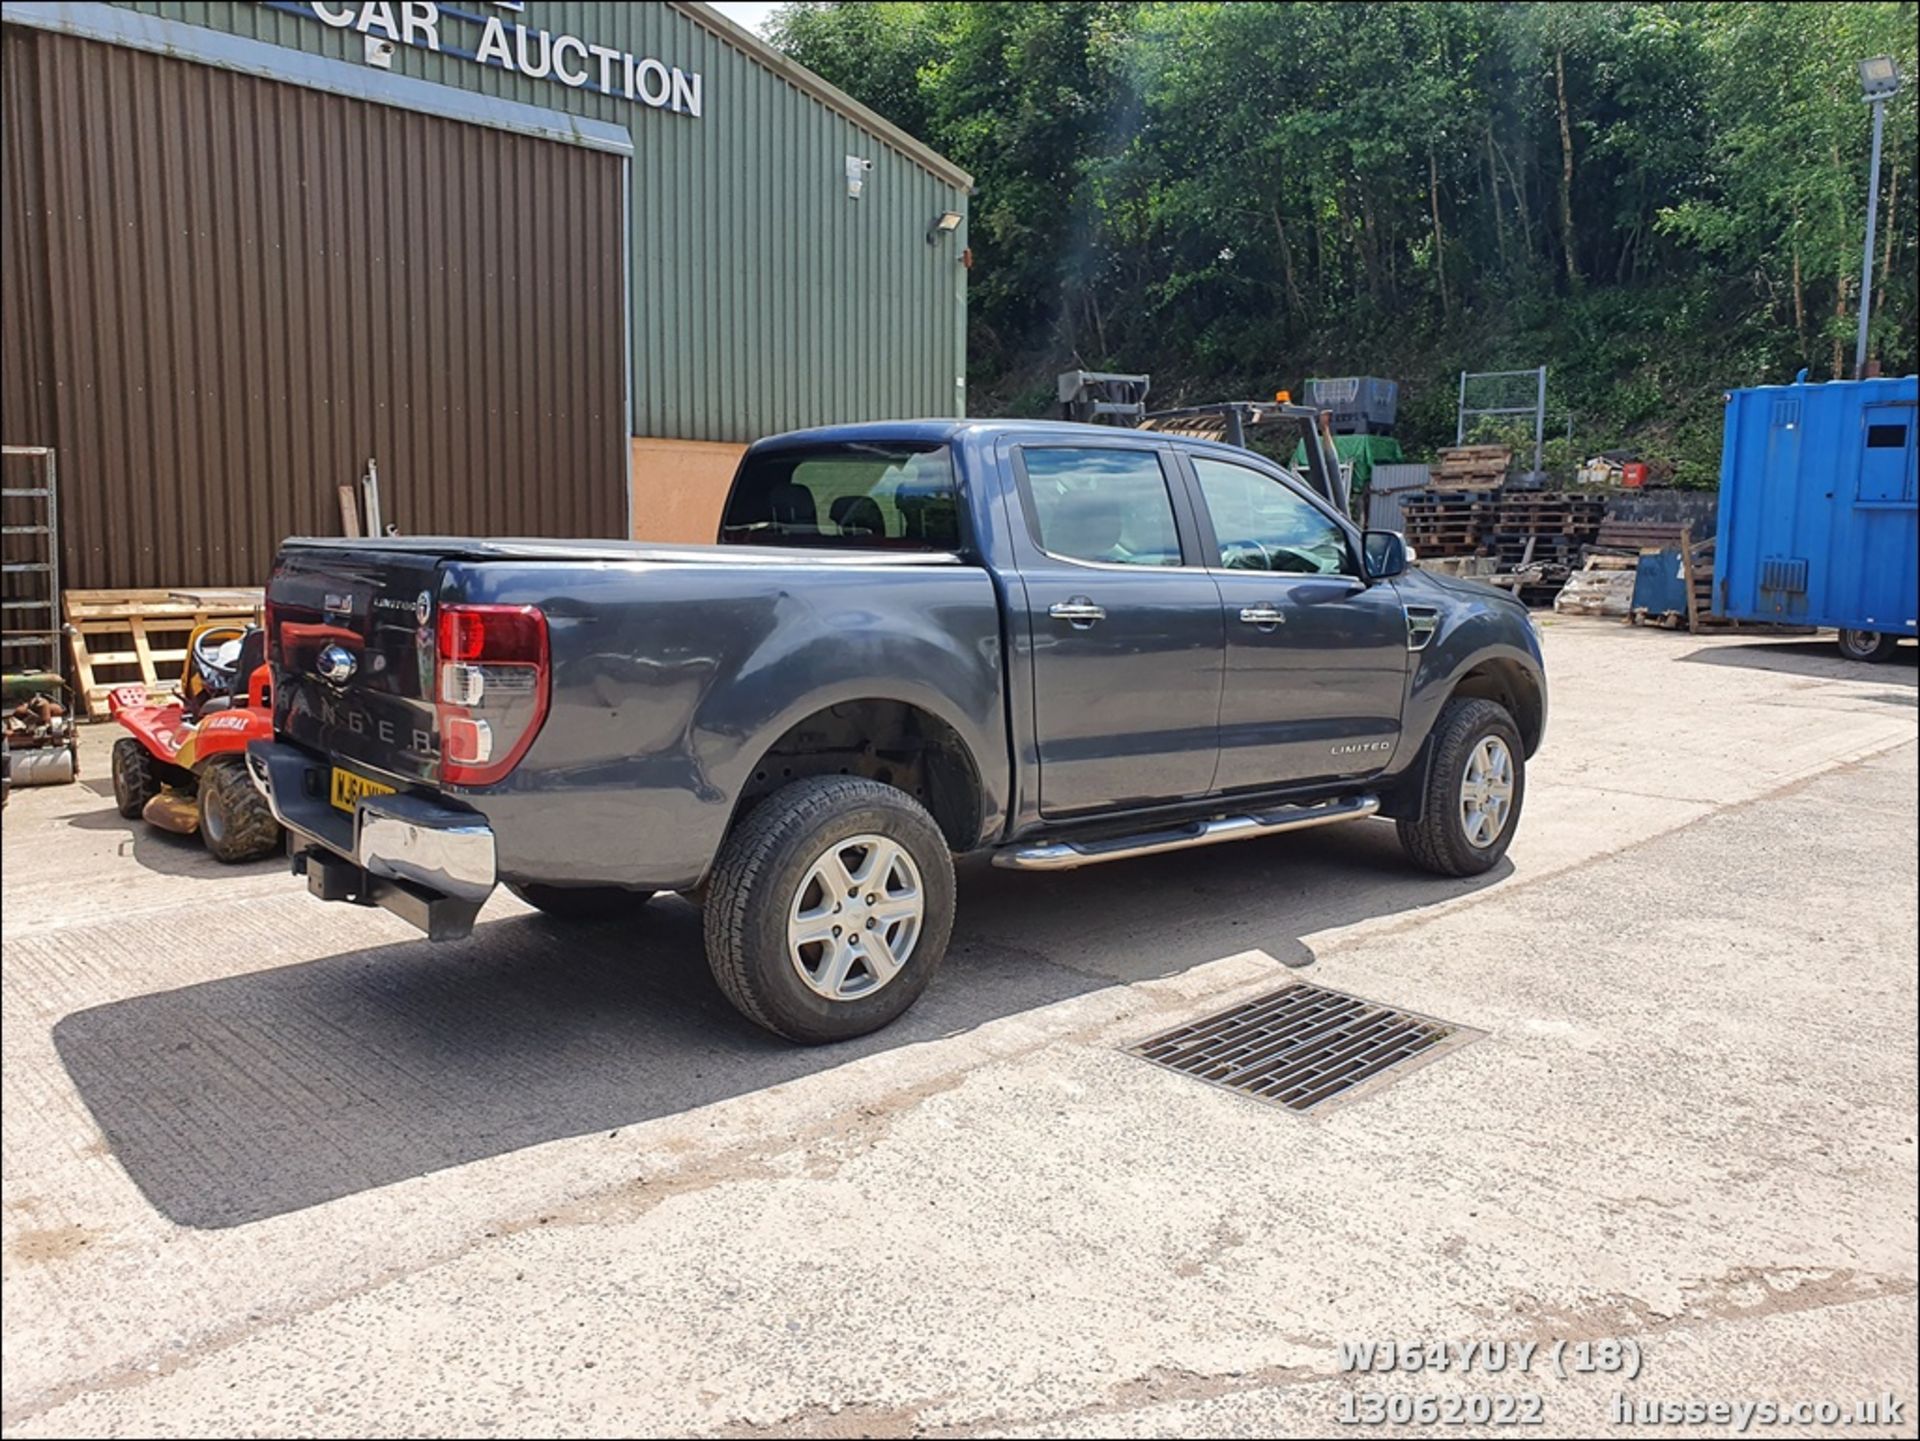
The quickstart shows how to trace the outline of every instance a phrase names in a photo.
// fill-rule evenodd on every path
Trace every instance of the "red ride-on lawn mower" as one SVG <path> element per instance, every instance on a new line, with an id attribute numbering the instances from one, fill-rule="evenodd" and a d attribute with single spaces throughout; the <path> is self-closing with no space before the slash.
<path id="1" fill-rule="evenodd" d="M 190 639 L 179 694 L 154 696 L 142 685 L 120 687 L 109 694 L 109 713 L 132 734 L 114 743 L 111 770 L 118 813 L 182 835 L 198 832 L 210 853 L 225 863 L 259 860 L 279 849 L 283 834 L 266 801 L 249 779 L 244 757 L 249 741 L 272 738 L 272 717 L 262 629 L 225 622 L 209 622 L 196 627 Z"/>

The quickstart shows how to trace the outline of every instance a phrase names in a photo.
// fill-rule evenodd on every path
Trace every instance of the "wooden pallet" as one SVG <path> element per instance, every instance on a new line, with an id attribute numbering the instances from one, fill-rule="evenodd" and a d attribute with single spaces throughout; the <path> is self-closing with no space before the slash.
<path id="1" fill-rule="evenodd" d="M 1715 613 L 1718 600 L 1715 590 L 1717 538 L 1710 536 L 1703 540 L 1686 545 L 1684 552 L 1688 573 L 1689 601 L 1688 628 L 1696 632 L 1732 626 L 1736 623 Z"/>
<path id="2" fill-rule="evenodd" d="M 1479 489 L 1448 492 L 1423 491 L 1409 494 L 1402 499 L 1403 528 L 1409 543 L 1422 555 L 1433 557 L 1467 556 L 1484 553 L 1490 528 L 1497 510 L 1498 491 Z"/>
<path id="3" fill-rule="evenodd" d="M 1439 463 L 1433 473 L 1431 483 L 1435 489 L 1476 488 L 1503 485 L 1512 457 L 1511 447 L 1498 445 L 1456 446 L 1441 451 Z"/>
<path id="4" fill-rule="evenodd" d="M 1685 522 L 1629 522 L 1606 518 L 1601 521 L 1595 543 L 1601 547 L 1636 551 L 1651 549 L 1677 548 L 1689 543 L 1692 528 Z"/>
<path id="5" fill-rule="evenodd" d="M 1478 541 L 1465 541 L 1426 537 L 1415 537 L 1409 534 L 1407 542 L 1421 558 L 1463 557 L 1485 554 L 1483 544 Z"/>
<path id="6" fill-rule="evenodd" d="M 1684 624 L 1690 632 L 1723 627 L 1734 624 L 1715 614 L 1715 537 L 1694 541 L 1690 522 L 1628 522 L 1609 519 L 1602 523 L 1595 545 L 1596 551 L 1632 556 L 1647 550 L 1677 550 L 1683 555 L 1688 603 Z M 1590 557 L 1590 564 L 1605 558 L 1600 553 Z M 1679 624 L 1662 620 L 1661 624 Z"/>
<path id="7" fill-rule="evenodd" d="M 1583 547 L 1578 536 L 1526 534 L 1496 534 L 1491 541 L 1494 550 L 1506 564 L 1518 568 L 1533 564 L 1556 564 L 1572 569 L 1580 562 Z"/>
<path id="8" fill-rule="evenodd" d="M 210 621 L 257 622 L 263 602 L 260 590 L 224 589 L 217 592 L 174 592 L 163 589 L 111 590 L 74 590 L 63 592 L 63 602 L 78 688 L 90 717 L 105 715 L 108 694 L 116 688 L 138 682 L 157 692 L 177 690 L 191 632 L 198 625 Z"/>
<path id="9" fill-rule="evenodd" d="M 1553 603 L 1557 613 L 1627 618 L 1631 612 L 1635 578 L 1634 570 L 1607 567 L 1583 570 L 1570 575 Z"/>

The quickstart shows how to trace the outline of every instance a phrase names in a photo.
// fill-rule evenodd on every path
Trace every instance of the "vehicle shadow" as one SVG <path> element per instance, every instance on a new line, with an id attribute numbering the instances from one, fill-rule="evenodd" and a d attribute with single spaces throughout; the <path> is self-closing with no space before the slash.
<path id="1" fill-rule="evenodd" d="M 109 787 L 106 807 L 67 816 L 63 824 L 78 830 L 125 834 L 127 838 L 118 849 L 147 870 L 170 877 L 222 881 L 240 876 L 259 875 L 286 868 L 286 860 L 278 854 L 261 861 L 233 864 L 215 860 L 199 837 L 166 831 L 140 820 L 123 818 L 113 804 Z"/>
<path id="2" fill-rule="evenodd" d="M 1705 646 L 1680 658 L 1689 663 L 1748 668 L 1821 679 L 1880 683 L 1911 688 L 1920 687 L 1920 647 L 1901 645 L 1888 660 L 1877 663 L 1850 660 L 1840 655 L 1832 638 L 1821 640 L 1759 640 L 1738 644 Z"/>
<path id="3" fill-rule="evenodd" d="M 640 922 L 571 928 L 534 914 L 490 921 L 466 945 L 391 944 L 128 999 L 68 1015 L 53 1028 L 58 1055 L 128 1175 L 160 1213 L 185 1227 L 228 1228 L 548 1141 L 633 1125 L 830 1069 L 866 1055 L 931 1040 L 1121 982 L 1145 979 L 1259 947 L 1289 966 L 1312 961 L 1303 936 L 1355 921 L 1417 909 L 1498 881 L 1508 864 L 1473 882 L 1448 882 L 1408 870 L 1389 826 L 1365 823 L 1100 867 L 1070 875 L 1024 875 L 969 865 L 961 879 L 960 920 L 943 973 L 916 1007 L 890 1029 L 856 1042 L 821 1048 L 792 1047 L 739 1019 L 716 990 L 703 957 L 699 912 L 678 897 L 656 901 Z"/>

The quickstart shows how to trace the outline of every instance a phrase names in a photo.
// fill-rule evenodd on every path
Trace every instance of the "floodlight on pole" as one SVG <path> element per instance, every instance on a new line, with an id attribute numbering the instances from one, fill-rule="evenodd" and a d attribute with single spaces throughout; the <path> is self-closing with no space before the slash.
<path id="1" fill-rule="evenodd" d="M 1872 133 L 1869 189 L 1854 373 L 1857 380 L 1865 374 L 1871 306 L 1872 260 L 1877 221 L 1877 207 L 1883 134 L 1885 102 L 1900 91 L 1901 79 L 1897 64 L 1891 56 L 1877 56 L 1858 62 L 1863 91 L 1862 99 L 1872 106 Z"/>

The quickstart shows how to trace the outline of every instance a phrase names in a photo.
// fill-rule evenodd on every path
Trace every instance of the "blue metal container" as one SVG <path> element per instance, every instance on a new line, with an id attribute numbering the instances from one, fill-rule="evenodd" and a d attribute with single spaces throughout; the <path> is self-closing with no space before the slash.
<path id="1" fill-rule="evenodd" d="M 1912 638 L 1920 611 L 1920 515 L 1916 507 L 1916 408 L 1920 398 L 1920 377 L 1758 387 L 1730 392 L 1727 397 L 1715 568 L 1715 611 L 1732 619 L 1809 625 Z"/>

